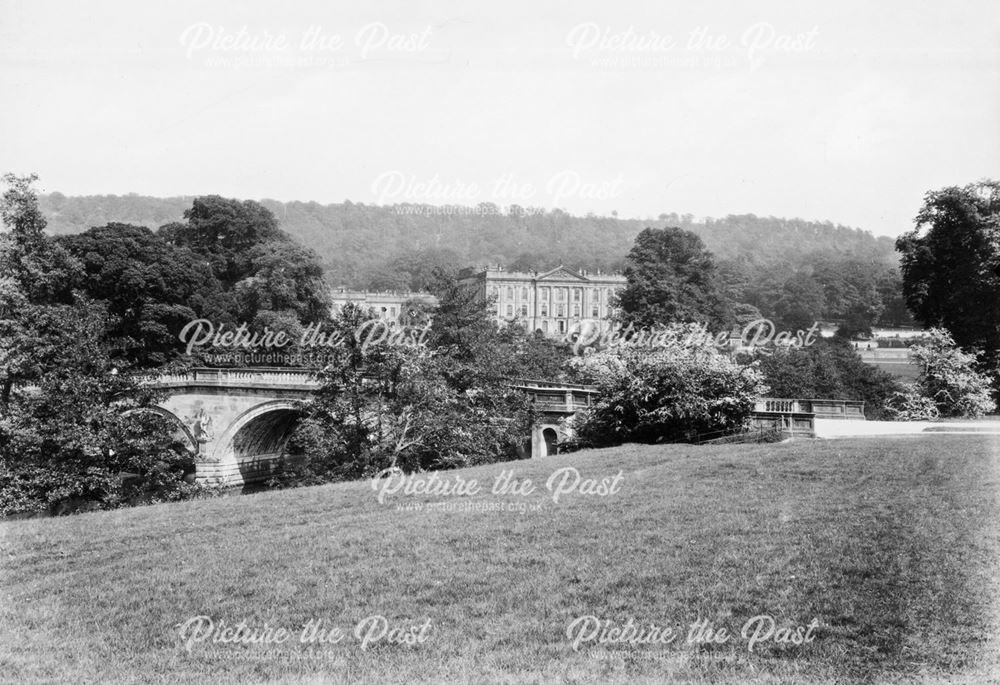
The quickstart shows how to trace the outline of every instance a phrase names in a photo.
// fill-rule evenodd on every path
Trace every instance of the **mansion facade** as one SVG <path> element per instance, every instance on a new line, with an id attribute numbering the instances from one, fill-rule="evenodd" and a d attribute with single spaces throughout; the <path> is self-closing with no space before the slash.
<path id="1" fill-rule="evenodd" d="M 483 269 L 466 269 L 459 276 L 459 281 L 463 286 L 474 289 L 480 299 L 493 302 L 494 314 L 498 323 L 519 323 L 529 331 L 539 331 L 547 336 L 565 335 L 573 325 L 586 321 L 597 322 L 602 330 L 610 325 L 610 319 L 616 312 L 613 302 L 617 292 L 626 286 L 627 281 L 624 275 L 578 272 L 561 266 L 549 271 L 536 273 L 506 271 L 501 267 L 490 267 Z"/>

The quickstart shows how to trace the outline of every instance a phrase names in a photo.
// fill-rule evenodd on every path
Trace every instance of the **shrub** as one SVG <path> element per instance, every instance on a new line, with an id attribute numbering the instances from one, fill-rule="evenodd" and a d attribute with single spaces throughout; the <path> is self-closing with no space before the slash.
<path id="1" fill-rule="evenodd" d="M 670 345 L 649 349 L 628 346 L 616 347 L 575 359 L 571 362 L 582 379 L 596 383 L 601 394 L 594 405 L 576 424 L 578 445 L 599 446 L 633 442 L 659 442 L 690 441 L 699 434 L 739 429 L 745 426 L 756 401 L 765 391 L 762 377 L 754 365 L 742 365 L 715 350 L 709 342 L 698 345 Z M 680 340 L 689 327 L 673 325 L 674 340 Z"/>
<path id="2" fill-rule="evenodd" d="M 916 384 L 906 384 L 905 389 L 897 392 L 890 398 L 886 408 L 887 418 L 900 421 L 914 421 L 933 420 L 938 418 L 940 413 L 934 401 L 930 398 L 924 396 Z"/>
<path id="3" fill-rule="evenodd" d="M 923 366 L 923 370 L 917 381 L 920 393 L 934 403 L 942 416 L 977 417 L 994 411 L 997 407 L 991 396 L 992 389 L 989 376 L 976 370 L 979 353 L 965 353 L 958 347 L 950 333 L 942 328 L 931 329 L 926 339 L 910 348 L 915 361 Z"/>

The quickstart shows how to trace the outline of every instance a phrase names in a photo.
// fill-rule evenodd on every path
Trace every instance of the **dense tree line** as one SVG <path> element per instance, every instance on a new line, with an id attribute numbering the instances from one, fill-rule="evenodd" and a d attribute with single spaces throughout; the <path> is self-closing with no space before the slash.
<path id="1" fill-rule="evenodd" d="M 422 205 L 375 206 L 349 202 L 328 204 L 263 200 L 260 204 L 272 212 L 284 231 L 318 254 L 330 285 L 379 290 L 426 290 L 435 268 L 454 269 L 473 264 L 501 263 L 511 270 L 545 270 L 562 264 L 575 269 L 622 271 L 627 265 L 626 258 L 636 235 L 648 227 L 677 227 L 697 234 L 717 265 L 719 284 L 734 302 L 750 304 L 767 317 L 784 320 L 832 320 L 856 325 L 864 321 L 891 324 L 913 323 L 902 299 L 902 290 L 892 240 L 836 224 L 743 215 L 696 221 L 693 216 L 665 213 L 651 220 L 571 215 L 563 211 L 481 206 L 474 212 L 443 213 L 439 208 Z M 53 233 L 72 233 L 113 221 L 124 221 L 156 228 L 177 219 L 190 208 L 193 198 L 153 198 L 135 195 L 67 197 L 55 193 L 41 199 Z"/>

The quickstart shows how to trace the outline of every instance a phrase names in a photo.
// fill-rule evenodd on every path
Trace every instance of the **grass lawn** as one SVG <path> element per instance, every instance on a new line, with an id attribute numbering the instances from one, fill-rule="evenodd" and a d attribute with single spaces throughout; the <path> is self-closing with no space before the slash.
<path id="1" fill-rule="evenodd" d="M 448 483 L 476 478 L 483 492 L 465 497 L 394 494 L 381 504 L 368 481 L 74 516 L 0 523 L 0 678 L 15 682 L 707 682 L 758 683 L 869 682 L 989 682 L 1000 675 L 997 599 L 1000 595 L 1000 436 L 948 435 L 892 439 L 805 441 L 756 446 L 628 446 L 438 474 Z M 678 637 L 671 644 L 600 643 L 586 623 L 575 651 L 566 628 L 586 615 L 608 627 L 675 628 Z M 586 479 L 622 477 L 608 495 L 566 493 L 555 503 L 544 483 L 558 468 L 574 465 Z M 292 637 L 279 645 L 214 642 L 242 620 L 257 638 L 282 627 Z M 537 485 L 533 493 L 493 495 L 489 487 L 504 468 Z M 748 618 L 773 616 L 776 631 L 753 646 L 739 633 Z M 689 639 L 689 624 L 698 620 L 729 633 L 720 644 Z M 213 632 L 191 633 L 186 646 L 178 626 L 199 615 L 211 617 Z M 310 621 L 339 642 L 300 641 L 303 625 Z M 480 506 L 483 510 L 427 510 L 433 501 Z M 788 643 L 815 620 L 810 642 Z M 514 511 L 487 510 L 502 503 Z"/>
<path id="2" fill-rule="evenodd" d="M 866 361 L 868 364 L 886 372 L 900 380 L 906 382 L 912 382 L 917 380 L 921 373 L 922 369 L 920 365 L 913 363 L 885 362 L 874 361 Z"/>

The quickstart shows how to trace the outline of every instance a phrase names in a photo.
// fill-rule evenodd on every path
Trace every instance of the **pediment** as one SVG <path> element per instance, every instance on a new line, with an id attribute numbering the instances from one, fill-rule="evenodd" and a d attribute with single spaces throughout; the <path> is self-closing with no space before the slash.
<path id="1" fill-rule="evenodd" d="M 560 281 L 573 280 L 581 282 L 589 282 L 589 279 L 563 266 L 560 266 L 547 272 L 539 274 L 536 279 L 538 281 Z"/>

